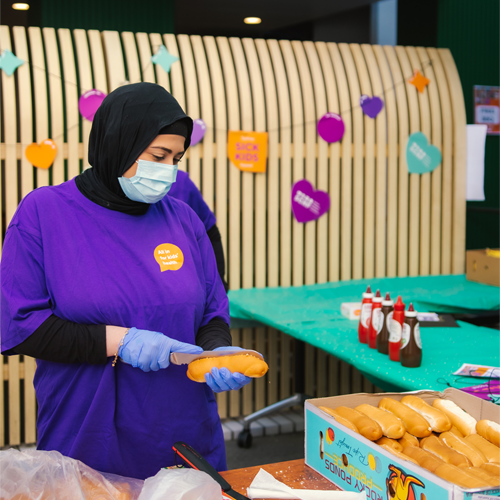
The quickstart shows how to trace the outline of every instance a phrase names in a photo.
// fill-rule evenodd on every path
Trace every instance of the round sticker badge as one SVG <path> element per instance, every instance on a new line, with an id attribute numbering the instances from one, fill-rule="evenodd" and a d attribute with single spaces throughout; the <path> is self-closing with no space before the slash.
<path id="1" fill-rule="evenodd" d="M 160 267 L 161 272 L 168 271 L 174 271 L 179 270 L 182 266 L 184 262 L 184 257 L 182 252 L 180 248 L 175 245 L 169 243 L 165 243 L 156 247 L 154 251 L 154 257 Z"/>

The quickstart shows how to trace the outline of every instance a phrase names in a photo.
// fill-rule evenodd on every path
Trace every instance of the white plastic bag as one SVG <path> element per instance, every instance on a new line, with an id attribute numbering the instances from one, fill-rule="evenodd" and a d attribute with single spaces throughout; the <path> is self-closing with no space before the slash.
<path id="1" fill-rule="evenodd" d="M 141 493 L 138 500 L 222 500 L 222 494 L 221 486 L 205 472 L 192 469 L 182 468 L 177 469 L 161 469 L 155 476 L 146 479 Z"/>
<path id="2" fill-rule="evenodd" d="M 37 500 L 136 500 L 142 488 L 144 482 L 140 480 L 102 473 L 96 471 L 77 460 L 64 456 L 56 451 L 25 450 L 21 452 L 13 449 L 0 452 L 0 499 L 5 500 Z"/>

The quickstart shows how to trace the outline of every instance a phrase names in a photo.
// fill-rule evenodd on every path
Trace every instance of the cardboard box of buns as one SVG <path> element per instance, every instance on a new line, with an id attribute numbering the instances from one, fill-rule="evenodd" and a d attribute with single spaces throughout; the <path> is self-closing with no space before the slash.
<path id="1" fill-rule="evenodd" d="M 452 387 L 441 393 L 436 391 L 421 391 L 402 393 L 356 394 L 306 400 L 305 408 L 305 463 L 345 491 L 365 492 L 368 500 L 400 499 L 405 500 L 474 500 L 484 495 L 500 498 L 500 407 Z"/>

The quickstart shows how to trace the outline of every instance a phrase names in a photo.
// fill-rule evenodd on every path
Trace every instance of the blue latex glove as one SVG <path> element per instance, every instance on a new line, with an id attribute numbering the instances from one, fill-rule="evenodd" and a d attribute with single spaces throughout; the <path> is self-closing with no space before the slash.
<path id="1" fill-rule="evenodd" d="M 170 352 L 176 352 L 194 354 L 200 354 L 204 351 L 201 347 L 181 342 L 170 338 L 158 332 L 131 328 L 124 338 L 123 346 L 119 348 L 118 354 L 123 361 L 146 372 L 167 368 L 170 363 Z"/>
<path id="2" fill-rule="evenodd" d="M 252 379 L 243 375 L 243 374 L 236 372 L 232 373 L 226 368 L 221 368 L 220 370 L 214 367 L 210 373 L 205 374 L 205 379 L 208 386 L 216 393 L 232 390 L 237 390 L 248 384 Z M 214 351 L 225 350 L 242 350 L 242 348 L 229 346 L 227 347 L 221 347 L 214 349 Z"/>

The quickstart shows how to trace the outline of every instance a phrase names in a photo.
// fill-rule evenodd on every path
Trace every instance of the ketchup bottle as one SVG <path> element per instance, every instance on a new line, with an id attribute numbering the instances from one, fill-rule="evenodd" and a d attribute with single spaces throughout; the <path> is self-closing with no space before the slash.
<path id="1" fill-rule="evenodd" d="M 382 303 L 382 327 L 379 332 L 376 339 L 376 346 L 378 351 L 383 354 L 388 354 L 389 326 L 392 321 L 393 312 L 394 306 L 393 308 L 394 302 L 390 299 L 390 295 L 391 294 L 387 293 L 385 298 Z"/>
<path id="2" fill-rule="evenodd" d="M 403 327 L 401 347 L 400 350 L 400 357 L 402 366 L 409 367 L 418 367 L 421 365 L 422 355 L 422 346 L 420 334 L 419 323 L 417 317 L 417 311 L 414 310 L 412 302 L 405 314 L 405 319 Z"/>
<path id="3" fill-rule="evenodd" d="M 394 305 L 394 310 L 392 320 L 389 325 L 389 358 L 393 361 L 400 361 L 399 355 L 400 351 L 403 325 L 405 318 L 405 305 L 402 301 L 401 296 L 398 296 L 397 302 Z"/>
<path id="4" fill-rule="evenodd" d="M 368 331 L 368 344 L 370 348 L 376 349 L 376 337 L 382 326 L 382 314 L 381 310 L 382 306 L 382 298 L 379 290 L 378 289 L 374 298 L 373 297 L 372 306 L 371 319 L 370 319 Z"/>
<path id="5" fill-rule="evenodd" d="M 372 300 L 374 295 L 371 291 L 370 285 L 368 286 L 366 291 L 363 295 L 361 309 L 360 320 L 358 328 L 358 334 L 359 342 L 366 344 L 368 343 L 368 322 L 371 316 L 372 304 Z"/>

